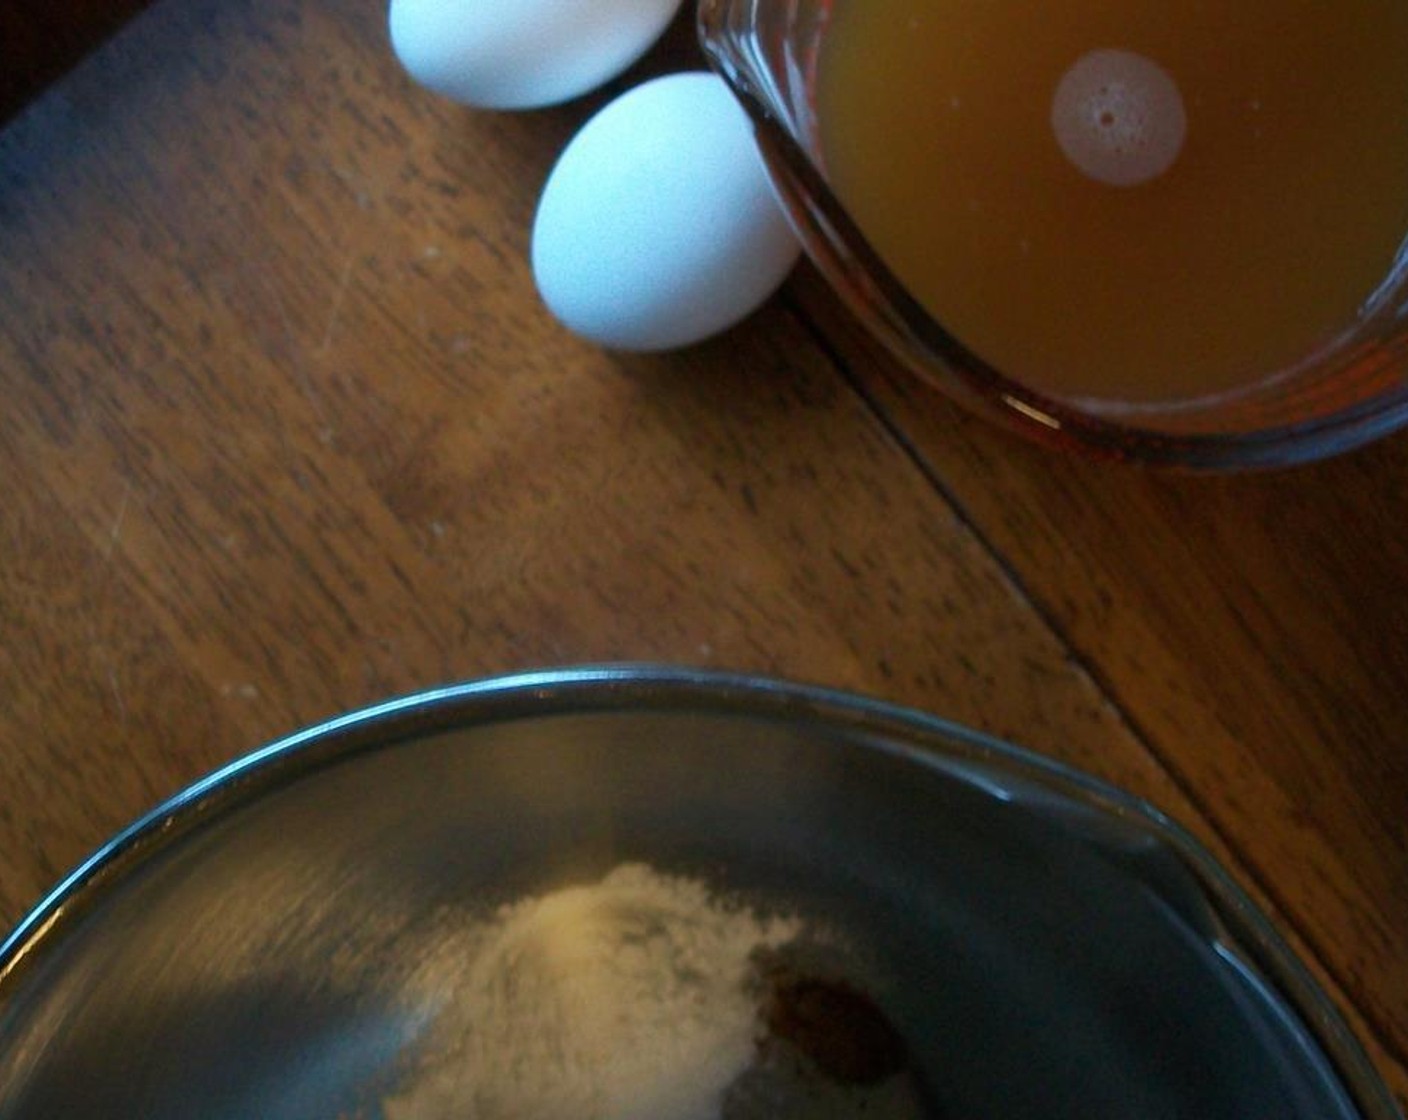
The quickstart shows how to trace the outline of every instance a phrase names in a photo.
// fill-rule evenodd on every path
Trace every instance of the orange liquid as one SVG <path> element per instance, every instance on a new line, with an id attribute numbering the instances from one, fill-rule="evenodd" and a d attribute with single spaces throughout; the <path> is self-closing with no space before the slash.
<path id="1" fill-rule="evenodd" d="M 827 177 L 860 229 L 912 294 L 969 349 L 1007 375 L 1055 396 L 1144 403 L 1191 398 L 1236 388 L 1293 366 L 1348 329 L 1392 271 L 1408 230 L 1408 1 L 1394 0 L 1070 0 L 1060 5 L 1004 0 L 836 0 L 817 65 L 817 116 Z M 1058 144 L 1050 116 L 1057 85 L 1078 59 L 1098 48 L 1137 52 L 1163 69 L 1182 93 L 1187 135 L 1169 169 L 1136 186 L 1110 186 L 1081 171 Z"/>

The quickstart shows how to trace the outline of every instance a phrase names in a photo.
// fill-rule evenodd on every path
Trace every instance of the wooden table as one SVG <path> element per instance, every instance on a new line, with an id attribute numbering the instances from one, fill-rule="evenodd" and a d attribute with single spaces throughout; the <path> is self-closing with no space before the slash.
<path id="1" fill-rule="evenodd" d="M 1148 798 L 1199 833 L 1264 904 L 1336 999 L 1402 1101 L 1408 1092 L 1408 437 L 1324 465 L 1255 477 L 1177 478 L 1053 457 L 961 414 L 880 354 L 806 267 L 765 310 L 724 339 L 655 358 L 607 354 L 566 335 L 537 303 L 525 255 L 536 194 L 558 150 L 610 90 L 566 108 L 523 115 L 475 114 L 414 89 L 389 55 L 382 5 L 314 0 L 163 0 L 0 132 L 0 921 L 8 924 L 109 833 L 207 770 L 268 740 L 342 710 L 442 682 L 544 664 L 637 658 L 756 671 L 862 691 L 943 714 L 1086 768 Z M 697 61 L 685 21 L 629 80 Z"/>

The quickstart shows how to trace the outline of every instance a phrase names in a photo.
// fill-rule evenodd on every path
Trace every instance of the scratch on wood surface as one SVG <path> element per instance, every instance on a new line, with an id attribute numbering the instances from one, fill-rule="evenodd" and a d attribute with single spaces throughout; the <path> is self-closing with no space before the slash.
<path id="1" fill-rule="evenodd" d="M 322 339 L 316 352 L 320 355 L 325 354 L 329 348 L 341 319 L 346 297 L 349 290 L 356 261 L 355 255 L 349 255 L 342 268 L 331 304 L 329 316 Z"/>
<path id="2" fill-rule="evenodd" d="M 104 675 L 114 701 L 118 722 L 125 727 L 129 721 L 129 711 L 117 669 L 117 665 L 105 640 L 100 637 L 97 625 L 93 617 L 89 616 L 85 620 L 88 639 L 86 647 L 92 660 L 91 666 L 95 673 Z"/>
<path id="3" fill-rule="evenodd" d="M 109 661 L 107 668 L 108 681 L 115 700 L 120 724 L 126 725 L 128 721 L 128 710 L 125 699 L 118 677 L 115 666 Z"/>
<path id="4" fill-rule="evenodd" d="M 322 401 L 308 373 L 302 351 L 299 345 L 299 339 L 282 294 L 277 285 L 261 274 L 256 274 L 260 285 L 268 295 L 282 325 L 289 353 L 288 367 L 299 390 L 309 403 L 321 429 L 330 431 L 334 430 Z"/>
<path id="5" fill-rule="evenodd" d="M 109 562 L 120 538 L 132 493 L 132 483 L 128 480 L 124 486 L 124 492 L 118 504 L 117 510 L 109 532 L 108 539 L 103 554 L 104 563 Z"/>

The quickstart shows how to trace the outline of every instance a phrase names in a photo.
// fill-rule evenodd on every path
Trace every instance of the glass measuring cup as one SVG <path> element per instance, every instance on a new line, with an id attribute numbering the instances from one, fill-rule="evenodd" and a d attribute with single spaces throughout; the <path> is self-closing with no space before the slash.
<path id="1" fill-rule="evenodd" d="M 1408 424 L 1408 251 L 1400 251 L 1392 271 L 1354 321 L 1328 343 L 1286 368 L 1274 369 L 1244 387 L 1205 396 L 1141 405 L 1058 397 L 1023 383 L 968 348 L 909 292 L 870 243 L 832 187 L 817 121 L 816 84 L 818 57 L 829 28 L 836 0 L 699 0 L 698 27 L 704 53 L 752 117 L 774 184 L 811 258 L 837 295 L 880 341 L 910 369 L 969 408 L 1047 445 L 1127 461 L 1196 469 L 1278 466 L 1335 455 Z"/>

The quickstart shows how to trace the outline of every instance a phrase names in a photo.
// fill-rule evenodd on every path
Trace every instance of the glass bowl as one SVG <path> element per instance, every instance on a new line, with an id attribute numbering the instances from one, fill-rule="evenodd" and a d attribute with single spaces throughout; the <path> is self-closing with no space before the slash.
<path id="1" fill-rule="evenodd" d="M 1291 369 L 1276 371 L 1242 389 L 1194 399 L 1145 406 L 1078 402 L 1046 395 L 1006 375 L 969 350 L 909 294 L 866 239 L 830 186 L 816 119 L 815 79 L 818 56 L 831 16 L 834 0 L 699 0 L 698 29 L 705 55 L 751 116 L 776 189 L 810 257 L 842 301 L 903 364 L 968 408 L 1047 445 L 1119 460 L 1190 469 L 1226 469 L 1281 466 L 1341 453 L 1408 424 L 1408 248 L 1400 252 L 1390 275 L 1351 328 Z"/>
<path id="2" fill-rule="evenodd" d="M 120 835 L 75 871 L 0 944 L 0 1120 L 187 1120 L 273 1120 L 390 1115 L 383 1102 L 457 1052 L 437 1050 L 437 1017 L 481 1016 L 456 979 L 472 967 L 475 923 L 518 899 L 596 879 L 626 861 L 706 881 L 718 897 L 807 916 L 859 946 L 936 1116 L 1038 1120 L 1180 1116 L 1211 1120 L 1397 1120 L 1392 1099 L 1334 1009 L 1262 915 L 1201 846 L 1149 806 L 1096 780 L 933 717 L 840 693 L 761 679 L 644 665 L 546 671 L 449 687 L 348 715 L 271 745 L 198 783 Z M 433 1114 L 482 1115 L 466 1103 Z"/>

